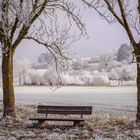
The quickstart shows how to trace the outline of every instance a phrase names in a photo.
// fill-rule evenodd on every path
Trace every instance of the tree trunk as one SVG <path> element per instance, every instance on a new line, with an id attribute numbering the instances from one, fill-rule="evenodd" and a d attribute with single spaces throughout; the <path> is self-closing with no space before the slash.
<path id="1" fill-rule="evenodd" d="M 137 116 L 137 121 L 140 121 L 140 43 L 138 43 L 137 45 L 137 49 L 138 47 L 139 49 L 136 59 L 137 59 L 137 113 L 136 118 Z"/>
<path id="2" fill-rule="evenodd" d="M 7 52 L 3 52 L 2 57 L 2 72 L 3 88 L 3 117 L 9 116 L 14 117 L 16 117 L 15 104 L 14 88 L 13 85 L 13 56 L 14 52 L 11 50 L 13 49 L 9 49 Z"/>

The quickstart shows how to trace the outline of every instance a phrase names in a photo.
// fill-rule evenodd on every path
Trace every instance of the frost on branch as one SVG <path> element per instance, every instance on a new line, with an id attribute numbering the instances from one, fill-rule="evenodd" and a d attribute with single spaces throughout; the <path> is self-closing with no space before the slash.
<path id="1" fill-rule="evenodd" d="M 84 25 L 81 21 L 81 19 L 79 13 L 79 8 L 71 1 L 63 1 L 59 0 L 55 1 L 49 0 L 48 1 L 44 0 L 40 1 L 41 0 L 2 0 L 0 4 L 0 41 L 4 51 L 9 51 L 5 49 L 7 49 L 10 47 L 15 50 L 21 42 L 25 39 L 31 39 L 44 46 L 53 54 L 56 60 L 59 53 L 59 57 L 58 59 L 63 56 L 65 56 L 61 54 L 65 53 L 62 48 L 67 47 L 73 42 L 79 39 L 86 34 L 85 26 Z M 49 29 L 52 28 L 52 30 Z"/>

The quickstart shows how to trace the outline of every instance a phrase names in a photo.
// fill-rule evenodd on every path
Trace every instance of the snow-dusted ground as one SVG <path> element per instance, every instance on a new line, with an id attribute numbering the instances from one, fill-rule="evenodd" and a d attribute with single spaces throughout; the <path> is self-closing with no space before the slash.
<path id="1" fill-rule="evenodd" d="M 29 87 L 28 86 L 24 87 L 20 87 L 16 86 L 15 89 L 16 99 L 17 103 L 24 103 L 29 104 L 27 103 L 36 104 L 44 104 L 55 105 L 53 104 L 60 105 L 92 105 L 93 107 L 93 113 L 99 113 L 108 114 L 116 116 L 125 115 L 132 117 L 136 116 L 135 115 L 136 109 L 136 87 L 62 87 L 55 90 L 53 90 L 49 88 L 44 86 L 44 87 L 37 86 Z M 2 92 L 0 92 L 0 99 L 2 99 Z"/>

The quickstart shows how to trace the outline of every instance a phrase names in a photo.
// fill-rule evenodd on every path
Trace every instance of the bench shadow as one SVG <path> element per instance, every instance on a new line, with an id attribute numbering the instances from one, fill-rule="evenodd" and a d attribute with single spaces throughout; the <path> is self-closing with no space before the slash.
<path id="1" fill-rule="evenodd" d="M 47 129 L 51 130 L 55 129 L 59 129 L 63 130 L 68 129 L 73 129 L 77 127 L 80 128 L 84 126 L 80 126 L 66 125 L 58 125 L 48 124 L 44 126 L 41 126 L 37 124 L 32 125 L 34 126 L 28 127 L 25 129 L 31 129 L 29 128 L 33 129 L 31 128 L 40 129 Z"/>
<path id="2" fill-rule="evenodd" d="M 52 130 L 58 128 L 56 129 L 61 129 L 62 130 L 75 128 L 75 126 L 71 126 L 61 125 L 46 125 L 48 126 L 40 127 L 38 125 L 38 128 L 44 128 Z"/>
<path id="3" fill-rule="evenodd" d="M 63 129 L 70 129 L 79 128 L 79 129 L 85 126 L 86 125 L 82 123 L 78 125 L 74 126 L 73 123 L 51 123 L 53 124 L 49 123 L 45 123 L 41 124 L 35 122 L 33 123 L 32 124 L 32 125 L 26 127 L 28 130 L 28 128 L 31 129 L 29 128 L 34 129 L 32 128 L 39 129 L 50 129 L 50 130 L 58 128 L 57 129 L 65 130 Z"/>

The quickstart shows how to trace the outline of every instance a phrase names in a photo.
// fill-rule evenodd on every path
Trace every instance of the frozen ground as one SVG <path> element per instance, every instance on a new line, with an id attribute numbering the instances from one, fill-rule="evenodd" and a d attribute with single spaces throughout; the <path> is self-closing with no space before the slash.
<path id="1" fill-rule="evenodd" d="M 52 90 L 47 87 L 30 87 L 26 86 L 28 87 L 15 87 L 15 89 L 16 99 L 17 103 L 36 104 L 45 104 L 49 105 L 53 104 L 60 105 L 92 105 L 93 107 L 93 113 L 106 115 L 108 114 L 114 116 L 125 116 L 134 117 L 136 112 L 136 87 L 62 87 L 55 90 Z M 0 92 L 0 98 L 2 101 L 2 92 Z"/>

